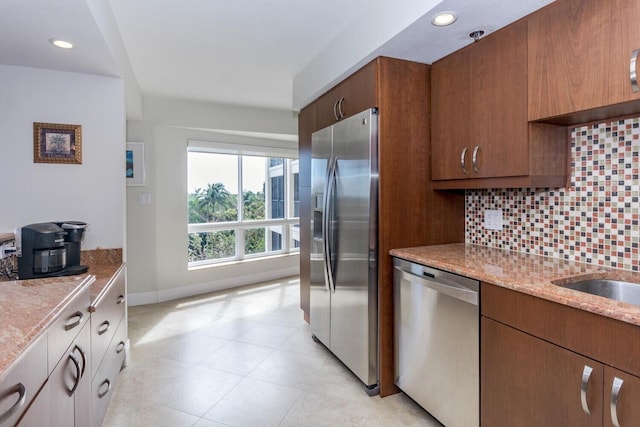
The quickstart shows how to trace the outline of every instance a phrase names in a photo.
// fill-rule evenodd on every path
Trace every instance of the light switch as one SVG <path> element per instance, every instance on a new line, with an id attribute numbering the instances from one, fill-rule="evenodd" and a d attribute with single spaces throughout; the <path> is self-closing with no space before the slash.
<path id="1" fill-rule="evenodd" d="M 138 203 L 141 205 L 150 205 L 151 203 L 151 194 L 149 193 L 140 193 L 138 196 Z"/>
<path id="2" fill-rule="evenodd" d="M 503 228 L 503 212 L 501 208 L 496 210 L 484 210 L 484 228 L 491 230 L 496 230 L 501 231 Z"/>

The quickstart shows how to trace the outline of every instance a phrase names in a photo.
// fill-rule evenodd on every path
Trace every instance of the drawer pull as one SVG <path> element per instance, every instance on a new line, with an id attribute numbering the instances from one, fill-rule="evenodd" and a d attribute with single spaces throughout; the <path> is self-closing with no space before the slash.
<path id="1" fill-rule="evenodd" d="M 6 396 L 13 394 L 18 393 L 18 400 L 6 411 L 2 414 L 0 414 L 0 424 L 4 423 L 7 420 L 12 416 L 25 404 L 26 400 L 26 391 L 25 386 L 21 383 L 19 383 L 12 388 Z"/>
<path id="2" fill-rule="evenodd" d="M 589 365 L 585 365 L 583 370 L 582 377 L 580 394 L 581 398 L 582 411 L 588 415 L 591 415 L 590 410 L 588 405 L 587 396 L 588 384 L 593 370 Z"/>
<path id="3" fill-rule="evenodd" d="M 84 315 L 81 311 L 77 311 L 71 316 L 68 319 L 69 322 L 64 326 L 66 332 L 76 327 L 81 323 L 84 316 Z"/>
<path id="4" fill-rule="evenodd" d="M 107 395 L 111 388 L 111 382 L 109 379 L 105 379 L 100 385 L 98 389 L 98 398 L 102 398 Z M 102 391 L 101 391 L 104 387 L 106 384 L 106 390 Z"/>
<path id="5" fill-rule="evenodd" d="M 110 322 L 107 320 L 106 320 L 99 326 L 98 331 L 98 335 L 101 335 L 108 331 L 110 327 Z"/>
<path id="6" fill-rule="evenodd" d="M 81 371 L 78 360 L 76 358 L 73 353 L 69 353 L 69 358 L 72 362 L 76 370 L 76 375 L 75 382 L 73 386 L 68 392 L 69 396 L 72 396 L 76 390 L 79 384 L 81 377 Z"/>
<path id="7" fill-rule="evenodd" d="M 615 427 L 620 427 L 620 423 L 618 419 L 617 409 L 617 405 L 620 391 L 623 384 L 623 380 L 615 376 L 612 384 L 610 406 L 610 413 L 612 425 Z"/>
<path id="8" fill-rule="evenodd" d="M 116 346 L 116 353 L 119 354 L 124 350 L 125 346 L 126 346 L 124 341 L 121 341 L 118 344 L 117 348 Z"/>
<path id="9" fill-rule="evenodd" d="M 640 86 L 638 85 L 637 68 L 637 64 L 638 56 L 640 53 L 640 49 L 637 49 L 632 52 L 630 63 L 630 81 L 632 89 L 634 93 L 640 92 Z"/>
<path id="10" fill-rule="evenodd" d="M 125 296 L 123 295 L 119 295 L 116 302 L 118 305 L 124 302 L 125 300 Z"/>

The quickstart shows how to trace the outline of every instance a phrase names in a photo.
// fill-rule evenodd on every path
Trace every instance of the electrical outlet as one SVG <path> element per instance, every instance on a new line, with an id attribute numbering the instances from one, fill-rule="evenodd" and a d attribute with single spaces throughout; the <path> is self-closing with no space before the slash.
<path id="1" fill-rule="evenodd" d="M 484 210 L 484 228 L 491 230 L 496 230 L 501 231 L 503 228 L 503 212 L 501 208 L 496 210 Z"/>
<path id="2" fill-rule="evenodd" d="M 0 245 L 0 260 L 7 258 L 11 255 L 12 252 L 6 252 L 5 254 L 5 250 L 7 250 L 11 248 L 14 248 L 16 242 L 12 241 L 8 241 L 1 244 Z"/>

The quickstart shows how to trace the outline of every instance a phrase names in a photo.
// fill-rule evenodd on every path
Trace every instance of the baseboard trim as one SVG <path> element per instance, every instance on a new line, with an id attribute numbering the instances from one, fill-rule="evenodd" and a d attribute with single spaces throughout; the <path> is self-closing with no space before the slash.
<path id="1" fill-rule="evenodd" d="M 229 279 L 218 280 L 168 289 L 155 292 L 151 292 L 132 294 L 128 294 L 128 305 L 131 306 L 151 304 L 169 301 L 201 294 L 239 287 L 253 284 L 295 276 L 299 274 L 299 268 L 297 266 L 278 270 L 271 270 L 257 274 L 240 276 Z"/>
<path id="2" fill-rule="evenodd" d="M 152 304 L 158 303 L 158 292 L 146 292 L 144 293 L 128 293 L 127 298 L 127 306 L 134 306 Z"/>

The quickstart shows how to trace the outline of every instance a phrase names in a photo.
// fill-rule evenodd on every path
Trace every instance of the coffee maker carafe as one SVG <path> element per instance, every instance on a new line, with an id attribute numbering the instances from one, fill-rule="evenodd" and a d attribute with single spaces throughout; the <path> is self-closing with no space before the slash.
<path id="1" fill-rule="evenodd" d="M 53 222 L 62 228 L 66 232 L 65 237 L 65 246 L 67 249 L 67 266 L 69 267 L 80 266 L 80 261 L 81 243 L 87 225 L 85 222 L 75 221 L 67 221 L 63 222 Z"/>
<path id="2" fill-rule="evenodd" d="M 18 263 L 18 279 L 28 279 L 59 276 L 65 276 L 84 273 L 88 270 L 87 266 L 80 265 L 80 243 L 87 225 L 88 224 L 76 221 L 37 223 L 18 228 L 14 231 L 16 244 L 16 252 Z"/>

